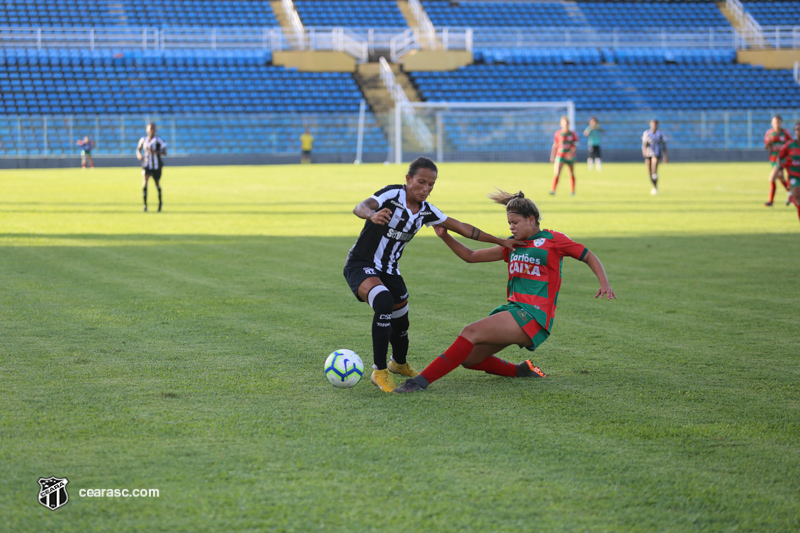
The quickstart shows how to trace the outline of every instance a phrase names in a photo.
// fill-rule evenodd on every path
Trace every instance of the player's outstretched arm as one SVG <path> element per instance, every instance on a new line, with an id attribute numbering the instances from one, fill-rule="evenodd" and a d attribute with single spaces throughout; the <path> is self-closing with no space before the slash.
<path id="1" fill-rule="evenodd" d="M 503 249 L 500 245 L 490 248 L 477 250 L 473 250 L 461 243 L 449 234 L 447 229 L 441 224 L 433 227 L 435 232 L 456 255 L 466 262 L 471 263 L 498 261 L 503 259 Z"/>
<path id="2" fill-rule="evenodd" d="M 600 288 L 594 298 L 603 297 L 608 300 L 617 298 L 613 290 L 610 285 L 603 266 L 597 256 L 590 251 L 587 251 L 587 253 L 583 260 L 590 268 L 597 278 L 600 284 Z"/>
<path id="3" fill-rule="evenodd" d="M 440 224 L 443 228 L 452 231 L 470 239 L 482 242 L 486 242 L 499 245 L 510 250 L 516 246 L 523 246 L 524 242 L 513 239 L 500 239 L 473 226 L 459 221 L 450 217 L 448 217 L 445 221 Z"/>
<path id="4" fill-rule="evenodd" d="M 356 205 L 352 212 L 361 219 L 369 220 L 375 224 L 380 225 L 386 225 L 391 219 L 391 211 L 387 208 L 377 211 L 379 204 L 374 198 L 370 197 Z"/>

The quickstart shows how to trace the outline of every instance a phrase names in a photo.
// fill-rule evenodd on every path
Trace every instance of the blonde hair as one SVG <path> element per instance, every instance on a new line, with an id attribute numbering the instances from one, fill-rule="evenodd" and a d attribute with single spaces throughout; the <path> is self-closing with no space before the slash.
<path id="1" fill-rule="evenodd" d="M 541 219 L 540 211 L 534 202 L 526 197 L 522 191 L 515 193 L 509 193 L 498 188 L 495 193 L 490 193 L 487 197 L 495 202 L 506 206 L 507 213 L 516 213 L 524 217 L 534 216 L 538 225 Z"/>

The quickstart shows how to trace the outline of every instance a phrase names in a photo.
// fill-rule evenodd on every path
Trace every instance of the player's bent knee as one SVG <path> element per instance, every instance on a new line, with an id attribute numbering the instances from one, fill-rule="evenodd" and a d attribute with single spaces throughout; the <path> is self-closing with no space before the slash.
<path id="1" fill-rule="evenodd" d="M 368 294 L 367 301 L 370 306 L 377 313 L 382 314 L 391 315 L 393 311 L 394 302 L 391 294 L 387 287 L 383 285 L 377 285 L 372 288 Z"/>

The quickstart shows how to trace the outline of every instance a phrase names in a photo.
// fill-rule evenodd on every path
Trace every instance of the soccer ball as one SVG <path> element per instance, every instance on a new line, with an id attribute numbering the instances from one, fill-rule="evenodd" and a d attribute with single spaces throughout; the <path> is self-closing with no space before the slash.
<path id="1" fill-rule="evenodd" d="M 334 386 L 342 388 L 349 388 L 354 386 L 361 380 L 364 370 L 364 365 L 357 353 L 347 349 L 340 349 L 330 354 L 325 362 L 324 371 L 327 378 Z"/>

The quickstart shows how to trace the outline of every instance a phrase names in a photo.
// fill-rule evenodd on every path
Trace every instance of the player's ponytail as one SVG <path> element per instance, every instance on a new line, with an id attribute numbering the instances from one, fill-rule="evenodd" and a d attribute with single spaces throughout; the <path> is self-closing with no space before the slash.
<path id="1" fill-rule="evenodd" d="M 525 217 L 534 216 L 537 224 L 541 221 L 540 211 L 534 202 L 526 198 L 522 190 L 515 193 L 509 193 L 498 188 L 496 192 L 489 194 L 488 197 L 495 202 L 505 205 L 507 213 L 513 212 Z"/>

